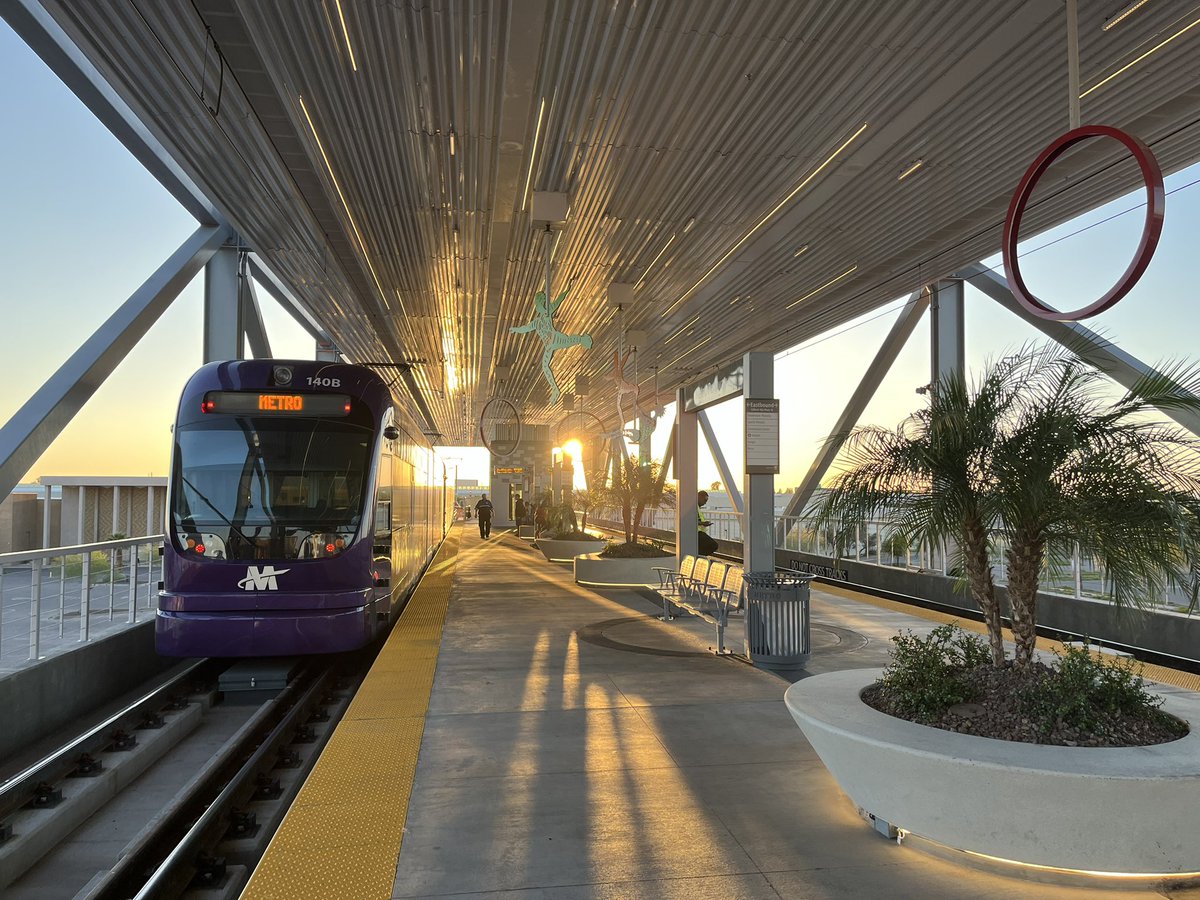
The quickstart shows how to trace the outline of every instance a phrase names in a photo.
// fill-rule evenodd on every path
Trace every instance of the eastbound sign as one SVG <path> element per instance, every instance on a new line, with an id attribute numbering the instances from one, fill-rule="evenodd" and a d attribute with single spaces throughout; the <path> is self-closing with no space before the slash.
<path id="1" fill-rule="evenodd" d="M 747 474 L 778 474 L 780 469 L 780 446 L 779 403 L 778 399 L 759 399 L 747 398 L 745 402 L 745 470 Z"/>
<path id="2" fill-rule="evenodd" d="M 493 474 L 498 475 L 524 475 L 526 472 L 526 467 L 522 466 L 495 466 L 493 469 Z"/>

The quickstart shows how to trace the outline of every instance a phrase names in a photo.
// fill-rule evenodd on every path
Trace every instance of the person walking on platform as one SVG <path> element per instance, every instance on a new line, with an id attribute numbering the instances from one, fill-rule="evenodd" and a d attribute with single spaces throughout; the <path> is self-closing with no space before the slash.
<path id="1" fill-rule="evenodd" d="M 712 523 L 704 519 L 699 511 L 707 502 L 709 496 L 706 491 L 700 490 L 697 496 L 698 542 L 698 553 L 703 556 L 709 556 L 715 553 L 719 546 L 716 540 L 707 534 L 706 530 Z"/>
<path id="2" fill-rule="evenodd" d="M 489 538 L 490 534 L 493 510 L 493 505 L 485 493 L 475 505 L 481 539 Z"/>
<path id="3" fill-rule="evenodd" d="M 547 529 L 549 522 L 549 502 L 544 498 L 539 500 L 535 509 L 534 519 L 535 529 L 535 538 L 540 536 L 541 533 Z"/>
<path id="4" fill-rule="evenodd" d="M 522 497 L 518 496 L 515 501 L 514 506 L 514 510 L 515 520 L 518 527 L 525 524 L 526 512 L 526 506 Z"/>

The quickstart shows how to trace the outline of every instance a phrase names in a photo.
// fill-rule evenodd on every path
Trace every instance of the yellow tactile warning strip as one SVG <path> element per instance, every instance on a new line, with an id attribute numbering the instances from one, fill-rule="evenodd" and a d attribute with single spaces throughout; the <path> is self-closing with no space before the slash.
<path id="1" fill-rule="evenodd" d="M 987 630 L 982 623 L 949 614 L 879 597 L 828 583 L 822 581 L 818 586 L 820 590 L 858 602 L 862 602 L 882 608 L 939 623 L 957 622 L 963 629 L 985 635 Z M 1200 692 L 1200 675 L 1143 662 L 1142 674 L 1148 679 L 1165 684 Z M 1061 650 L 1063 646 L 1061 642 L 1037 637 L 1037 648 L 1048 651 Z M 1009 629 L 1004 629 L 1005 640 L 1012 641 L 1014 637 Z"/>
<path id="2" fill-rule="evenodd" d="M 390 899 L 459 547 L 460 530 L 453 528 L 418 587 L 287 814 L 242 895 L 243 900 Z"/>

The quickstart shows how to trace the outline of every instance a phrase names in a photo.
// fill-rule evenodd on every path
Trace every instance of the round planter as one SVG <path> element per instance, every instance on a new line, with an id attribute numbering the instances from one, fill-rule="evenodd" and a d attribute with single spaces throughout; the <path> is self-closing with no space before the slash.
<path id="1" fill-rule="evenodd" d="M 665 567 L 674 568 L 674 557 L 631 559 L 615 559 L 601 558 L 597 552 L 576 556 L 574 560 L 575 582 L 582 584 L 596 586 L 626 586 L 659 585 L 658 574 L 654 571 L 655 567 Z"/>
<path id="2" fill-rule="evenodd" d="M 553 540 L 540 537 L 535 544 L 549 562 L 571 562 L 577 555 L 591 553 L 598 553 L 604 549 L 608 542 L 601 540 Z"/>
<path id="3" fill-rule="evenodd" d="M 1025 744 L 954 733 L 901 720 L 876 711 L 861 701 L 860 692 L 880 676 L 881 668 L 820 674 L 792 685 L 785 694 L 786 707 L 842 790 L 863 810 L 909 833 L 957 849 L 1011 861 L 1090 873 L 1160 875 L 1200 872 L 1200 830 L 1189 826 L 1200 803 L 1200 732 L 1166 744 L 1129 748 L 1079 748 Z M 1166 694 L 1163 709 L 1190 722 L 1200 722 L 1200 695 L 1180 691 Z"/>

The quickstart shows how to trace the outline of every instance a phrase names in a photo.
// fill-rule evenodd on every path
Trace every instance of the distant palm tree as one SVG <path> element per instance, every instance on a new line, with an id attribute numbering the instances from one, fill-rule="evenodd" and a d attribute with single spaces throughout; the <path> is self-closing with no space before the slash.
<path id="1" fill-rule="evenodd" d="M 889 518 L 910 542 L 950 543 L 960 559 L 962 573 L 987 625 L 993 665 L 1004 663 L 1000 608 L 995 595 L 990 555 L 1002 538 L 1009 571 L 1008 591 L 1018 665 L 1031 661 L 1036 637 L 1036 594 L 1044 562 L 1064 563 L 1077 547 L 1103 565 L 1107 595 L 1118 605 L 1140 605 L 1147 595 L 1172 587 L 1184 588 L 1196 604 L 1200 554 L 1200 450 L 1196 437 L 1161 419 L 1158 410 L 1176 407 L 1200 412 L 1200 371 L 1193 365 L 1175 365 L 1143 378 L 1113 404 L 1104 397 L 1105 376 L 1069 352 L 1050 344 L 1041 348 L 1027 347 L 987 367 L 979 381 L 970 385 L 962 375 L 946 375 L 933 387 L 929 406 L 911 415 L 894 431 L 873 427 L 854 429 L 842 450 L 847 465 L 816 509 L 817 522 L 840 522 L 840 546 L 858 523 Z"/>

